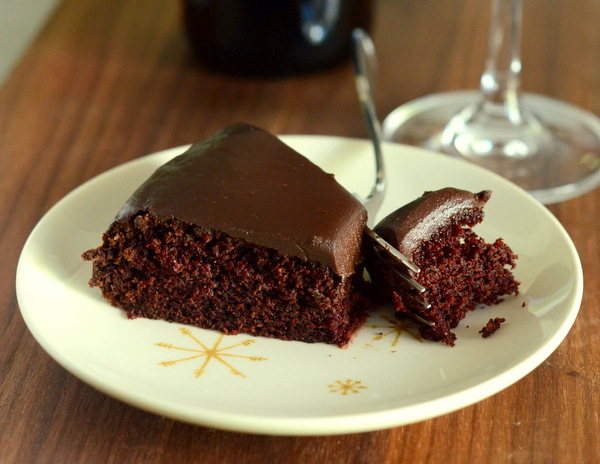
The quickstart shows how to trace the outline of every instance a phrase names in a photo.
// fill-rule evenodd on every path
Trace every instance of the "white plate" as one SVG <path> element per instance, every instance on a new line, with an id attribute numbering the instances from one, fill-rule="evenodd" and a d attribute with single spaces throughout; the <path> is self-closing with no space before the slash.
<path id="1" fill-rule="evenodd" d="M 430 190 L 451 186 L 473 190 L 492 189 L 494 193 L 486 208 L 486 219 L 476 230 L 489 241 L 502 236 L 519 256 L 515 277 L 522 282 L 520 295 L 495 306 L 470 313 L 457 329 L 456 347 L 418 340 L 414 327 L 403 328 L 390 317 L 389 309 L 382 308 L 372 315 L 348 348 L 257 338 L 246 335 L 224 336 L 217 332 L 146 319 L 127 320 L 124 312 L 105 303 L 97 289 L 88 288 L 92 264 L 81 261 L 81 252 L 100 244 L 101 235 L 132 191 L 158 167 L 187 147 L 170 149 L 121 165 L 85 183 L 56 204 L 33 230 L 23 250 L 17 272 L 17 293 L 22 315 L 35 338 L 56 361 L 85 382 L 122 401 L 171 418 L 221 429 L 280 435 L 309 435 L 360 432 L 402 425 L 445 414 L 489 397 L 531 372 L 560 344 L 574 322 L 582 297 L 582 271 L 577 252 L 562 226 L 542 205 L 514 185 L 493 174 L 463 162 L 410 147 L 385 144 L 389 188 L 382 215 Z M 332 173 L 351 191 L 366 194 L 373 171 L 371 149 L 367 141 L 332 137 L 284 136 L 283 140 Z M 484 340 L 478 331 L 493 317 L 503 317 L 507 320 L 493 336 Z"/>

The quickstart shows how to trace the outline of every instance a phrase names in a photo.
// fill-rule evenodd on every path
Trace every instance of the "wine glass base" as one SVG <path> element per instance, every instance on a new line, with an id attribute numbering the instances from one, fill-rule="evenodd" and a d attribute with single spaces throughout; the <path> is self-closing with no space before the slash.
<path id="1" fill-rule="evenodd" d="M 468 160 L 498 173 L 526 190 L 544 204 L 551 204 L 577 197 L 600 185 L 600 119 L 593 114 L 571 105 L 548 97 L 527 93 L 521 95 L 521 106 L 534 115 L 546 130 L 550 138 L 545 148 L 534 155 L 525 157 L 500 156 L 493 154 L 486 156 L 466 156 L 442 141 L 442 135 L 449 121 L 466 107 L 475 103 L 480 95 L 478 91 L 455 91 L 435 94 L 417 99 L 401 106 L 388 115 L 383 124 L 382 133 L 384 140 L 418 146 Z"/>

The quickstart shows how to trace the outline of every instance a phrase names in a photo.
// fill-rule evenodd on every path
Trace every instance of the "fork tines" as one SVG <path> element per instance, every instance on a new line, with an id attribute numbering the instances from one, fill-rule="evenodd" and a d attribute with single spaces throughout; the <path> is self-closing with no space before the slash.
<path id="1" fill-rule="evenodd" d="M 420 295 L 424 293 L 426 289 L 409 274 L 409 270 L 417 274 L 421 271 L 415 264 L 371 229 L 367 227 L 365 230 L 366 235 L 372 240 L 372 245 L 375 256 L 384 264 L 407 283 L 411 289 L 416 291 L 416 294 L 410 291 L 406 292 L 414 301 L 418 303 L 426 309 L 428 309 L 432 306 L 424 300 Z M 432 326 L 436 324 L 423 318 L 417 314 L 410 312 L 408 315 L 420 322 Z"/>

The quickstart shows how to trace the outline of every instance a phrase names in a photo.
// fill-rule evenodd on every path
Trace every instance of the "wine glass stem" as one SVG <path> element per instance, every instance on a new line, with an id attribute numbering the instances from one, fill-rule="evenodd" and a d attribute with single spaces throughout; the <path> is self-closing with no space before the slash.
<path id="1" fill-rule="evenodd" d="M 517 125 L 522 123 L 522 116 L 519 106 L 518 95 L 520 84 L 521 61 L 520 55 L 521 19 L 522 15 L 521 0 L 492 0 L 492 7 L 488 47 L 488 53 L 485 64 L 485 68 L 480 81 L 480 89 L 484 102 L 484 106 L 498 107 L 503 106 L 504 114 L 512 123 Z"/>

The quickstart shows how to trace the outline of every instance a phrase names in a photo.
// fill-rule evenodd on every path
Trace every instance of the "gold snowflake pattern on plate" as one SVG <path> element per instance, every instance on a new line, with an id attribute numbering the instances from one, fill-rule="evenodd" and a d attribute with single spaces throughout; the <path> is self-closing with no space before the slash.
<path id="1" fill-rule="evenodd" d="M 179 328 L 179 332 L 185 336 L 193 340 L 197 346 L 192 348 L 173 345 L 174 344 L 161 342 L 154 345 L 165 349 L 182 351 L 192 353 L 190 356 L 179 359 L 163 361 L 158 364 L 165 367 L 172 366 L 178 363 L 197 359 L 204 358 L 202 366 L 194 371 L 194 374 L 197 378 L 206 373 L 207 368 L 211 361 L 217 361 L 229 368 L 232 374 L 248 378 L 243 373 L 231 365 L 226 358 L 234 358 L 245 359 L 251 361 L 265 361 L 267 358 L 256 356 L 247 356 L 231 353 L 230 350 L 242 346 L 247 346 L 253 344 L 255 340 L 249 339 L 244 340 L 236 344 L 222 347 L 221 344 L 225 335 L 221 333 L 217 340 L 210 348 L 192 334 L 191 330 L 187 328 Z"/>
<path id="2" fill-rule="evenodd" d="M 424 343 L 420 335 L 417 323 L 409 319 L 394 319 L 382 314 L 380 318 L 386 322 L 383 325 L 379 324 L 368 325 L 366 326 L 375 329 L 380 329 L 379 331 L 373 339 L 373 341 L 378 341 L 391 336 L 391 346 L 395 348 L 401 335 L 406 332 L 416 340 L 422 343 Z"/>
<path id="3" fill-rule="evenodd" d="M 369 388 L 364 386 L 360 380 L 347 379 L 343 381 L 341 380 L 337 380 L 333 383 L 328 386 L 330 393 L 338 393 L 344 396 L 351 394 L 355 394 L 360 393 L 360 391 Z"/>

